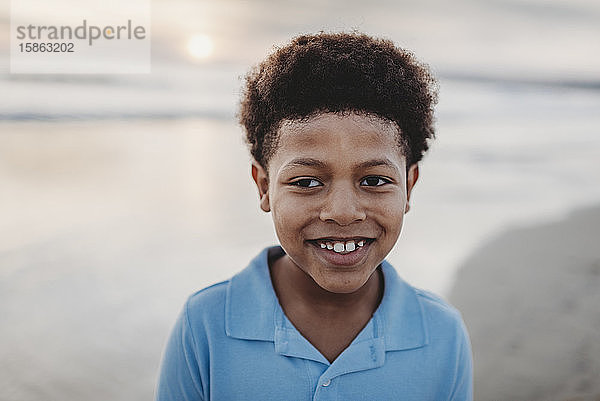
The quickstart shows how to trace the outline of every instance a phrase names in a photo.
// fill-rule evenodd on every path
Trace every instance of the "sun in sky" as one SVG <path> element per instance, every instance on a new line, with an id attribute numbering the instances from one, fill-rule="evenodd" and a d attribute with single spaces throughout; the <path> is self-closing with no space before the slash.
<path id="1" fill-rule="evenodd" d="M 187 51 L 190 56 L 195 59 L 199 60 L 203 60 L 209 58 L 213 54 L 214 48 L 214 43 L 211 37 L 205 34 L 194 34 L 188 39 L 187 44 Z"/>

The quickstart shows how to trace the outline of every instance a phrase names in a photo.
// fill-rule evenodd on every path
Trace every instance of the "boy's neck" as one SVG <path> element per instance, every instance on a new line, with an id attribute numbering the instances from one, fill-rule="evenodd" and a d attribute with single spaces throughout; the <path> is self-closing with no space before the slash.
<path id="1" fill-rule="evenodd" d="M 331 363 L 348 347 L 359 333 L 368 323 L 379 304 L 383 295 L 384 279 L 380 267 L 376 270 L 362 287 L 353 293 L 332 293 L 322 288 L 307 274 L 294 264 L 288 256 L 284 255 L 275 260 L 270 261 L 269 265 L 272 282 L 280 304 L 287 317 L 300 333 Z"/>
<path id="2" fill-rule="evenodd" d="M 343 313 L 349 313 L 353 315 L 368 313 L 369 317 L 377 308 L 383 295 L 383 277 L 380 267 L 375 271 L 363 286 L 353 293 L 333 293 L 322 288 L 307 274 L 298 267 L 294 263 L 286 254 L 274 260 L 269 263 L 272 283 L 280 303 L 286 313 L 291 309 L 297 310 L 301 308 L 307 311 L 318 312 L 318 316 L 333 318 Z"/>

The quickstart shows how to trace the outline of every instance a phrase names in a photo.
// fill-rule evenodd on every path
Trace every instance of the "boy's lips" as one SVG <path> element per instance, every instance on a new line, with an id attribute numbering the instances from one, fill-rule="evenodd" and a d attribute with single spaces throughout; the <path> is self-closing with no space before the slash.
<path id="1" fill-rule="evenodd" d="M 333 250 L 338 253 L 345 253 L 354 251 L 357 247 L 361 247 L 375 240 L 374 238 L 362 236 L 346 237 L 324 237 L 308 240 L 307 242 L 317 245 L 321 248 L 326 249 Z"/>
<path id="2" fill-rule="evenodd" d="M 353 240 L 357 241 L 362 240 L 374 240 L 374 238 L 365 236 L 350 236 L 346 237 L 334 236 L 324 236 L 316 238 L 312 239 L 307 240 L 309 241 L 329 240 L 332 241 L 346 241 Z"/>
<path id="3" fill-rule="evenodd" d="M 368 248 L 375 239 L 367 237 L 324 237 L 306 241 L 316 248 L 316 254 L 330 264 L 347 267 L 355 265 L 364 260 L 368 252 Z"/>

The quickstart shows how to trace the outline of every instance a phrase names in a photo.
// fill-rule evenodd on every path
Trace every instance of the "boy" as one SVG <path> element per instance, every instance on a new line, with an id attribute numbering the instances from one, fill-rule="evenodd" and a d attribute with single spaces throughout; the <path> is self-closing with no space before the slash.
<path id="1" fill-rule="evenodd" d="M 248 76 L 240 114 L 253 157 L 252 176 L 257 186 L 261 210 L 271 212 L 280 245 L 265 249 L 245 269 L 231 279 L 200 291 L 189 298 L 173 330 L 164 355 L 156 397 L 158 401 L 175 400 L 472 400 L 472 366 L 469 340 L 459 313 L 435 295 L 415 289 L 400 279 L 386 258 L 400 234 L 404 214 L 408 211 L 411 191 L 418 178 L 418 165 L 433 134 L 434 79 L 411 54 L 386 41 L 359 34 L 322 34 L 301 36 L 276 51 Z"/>

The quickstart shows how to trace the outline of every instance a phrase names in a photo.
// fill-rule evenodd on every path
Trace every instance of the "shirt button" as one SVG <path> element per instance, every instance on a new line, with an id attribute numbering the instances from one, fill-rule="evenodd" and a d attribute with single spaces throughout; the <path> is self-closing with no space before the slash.
<path id="1" fill-rule="evenodd" d="M 328 379 L 328 380 L 322 383 L 322 386 L 325 387 L 329 386 L 331 384 L 331 380 Z"/>

